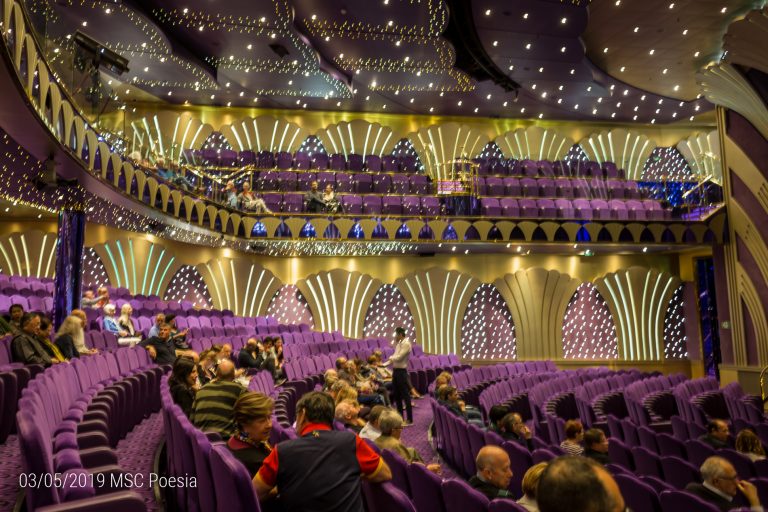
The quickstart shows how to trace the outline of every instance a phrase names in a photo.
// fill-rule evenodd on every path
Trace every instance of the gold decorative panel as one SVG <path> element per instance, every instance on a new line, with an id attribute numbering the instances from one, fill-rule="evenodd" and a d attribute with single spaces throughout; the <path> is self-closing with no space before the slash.
<path id="1" fill-rule="evenodd" d="M 608 161 L 613 162 L 620 168 L 625 169 L 627 179 L 640 180 L 645 163 L 657 144 L 645 135 L 634 130 L 614 129 L 614 130 L 595 133 L 581 140 L 579 144 L 590 160 L 602 163 Z"/>
<path id="2" fill-rule="evenodd" d="M 711 102 L 737 112 L 749 120 L 764 137 L 768 139 L 768 109 L 763 101 L 743 75 L 735 67 L 725 62 L 710 66 L 697 74 L 697 80 L 705 97 Z"/>
<path id="3" fill-rule="evenodd" d="M 309 134 L 307 130 L 295 123 L 279 118 L 265 115 L 254 118 L 246 117 L 230 124 L 223 125 L 220 130 L 222 134 L 236 151 L 252 150 L 257 153 L 261 151 L 278 152 L 284 151 L 294 153 Z"/>
<path id="4" fill-rule="evenodd" d="M 433 125 L 419 129 L 416 133 L 412 133 L 408 135 L 428 175 L 437 180 L 447 175 L 455 158 L 462 157 L 472 158 L 479 154 L 489 140 L 488 136 L 479 130 L 466 125 L 453 122 L 449 122 L 439 125 Z"/>
<path id="5" fill-rule="evenodd" d="M 17 232 L 6 235 L 0 237 L 0 270 L 3 274 L 24 276 L 45 277 L 53 277 L 55 270 L 55 258 L 57 234 L 52 232 L 46 233 L 36 230 L 22 232 Z"/>
<path id="6" fill-rule="evenodd" d="M 693 173 L 698 174 L 701 178 L 710 177 L 717 184 L 722 184 L 722 167 L 720 149 L 720 144 L 717 130 L 713 130 L 707 133 L 695 133 L 677 144 L 677 148 L 686 160 Z"/>
<path id="7" fill-rule="evenodd" d="M 390 151 L 400 137 L 395 135 L 392 129 L 386 126 L 359 119 L 348 122 L 342 122 L 330 125 L 318 131 L 318 137 L 329 154 L 338 153 L 346 156 L 350 154 L 367 155 L 377 155 L 381 156 Z"/>
<path id="8" fill-rule="evenodd" d="M 168 112 L 163 112 L 131 122 L 127 135 L 131 139 L 130 152 L 137 151 L 144 157 L 154 160 L 151 155 L 161 156 L 170 161 L 179 162 L 185 149 L 200 149 L 207 138 L 214 131 L 212 126 L 204 123 L 198 118 L 187 114 L 179 115 Z"/>
<path id="9" fill-rule="evenodd" d="M 553 161 L 563 159 L 574 144 L 573 140 L 554 129 L 531 126 L 507 132 L 497 137 L 495 142 L 501 150 L 505 158 L 540 160 L 548 160 Z"/>
<path id="10" fill-rule="evenodd" d="M 283 284 L 271 271 L 258 264 L 241 258 L 235 259 L 219 257 L 197 265 L 197 269 L 203 277 L 211 296 L 214 308 L 231 310 L 235 315 L 248 316 L 260 316 L 265 315 L 270 302 Z"/>

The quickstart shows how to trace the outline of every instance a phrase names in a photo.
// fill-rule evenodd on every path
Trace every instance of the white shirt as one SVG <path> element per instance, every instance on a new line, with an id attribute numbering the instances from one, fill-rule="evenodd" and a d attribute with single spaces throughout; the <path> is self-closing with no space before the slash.
<path id="1" fill-rule="evenodd" d="M 392 363 L 394 369 L 407 369 L 410 355 L 411 353 L 411 343 L 408 338 L 404 338 L 398 342 L 394 354 L 389 359 L 387 363 Z"/>
<path id="2" fill-rule="evenodd" d="M 359 434 L 359 438 L 368 439 L 374 441 L 381 436 L 381 432 L 379 430 L 372 426 L 370 422 L 367 422 L 361 430 Z"/>
<path id="3" fill-rule="evenodd" d="M 723 492 L 712 485 L 706 481 L 703 481 L 703 487 L 704 487 L 717 495 L 721 497 L 729 502 L 732 502 L 733 497 Z M 763 512 L 764 510 L 762 506 L 749 507 L 751 512 Z"/>

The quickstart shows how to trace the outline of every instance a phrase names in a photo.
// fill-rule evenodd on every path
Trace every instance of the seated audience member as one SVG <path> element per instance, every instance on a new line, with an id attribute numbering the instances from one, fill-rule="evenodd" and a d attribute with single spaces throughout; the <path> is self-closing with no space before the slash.
<path id="1" fill-rule="evenodd" d="M 281 510 L 290 511 L 311 510 L 317 512 L 333 512 L 337 511 L 360 512 L 364 510 L 360 481 L 361 476 L 372 483 L 388 481 L 392 478 L 391 470 L 379 455 L 364 441 L 352 432 L 332 430 L 335 406 L 330 396 L 320 392 L 311 392 L 304 395 L 296 404 L 296 430 L 299 437 L 276 445 L 253 480 L 254 487 L 260 500 L 267 500 L 276 486 L 279 491 L 279 505 Z"/>
<path id="2" fill-rule="evenodd" d="M 184 357 L 180 357 L 174 362 L 172 372 L 168 382 L 173 401 L 180 407 L 187 417 L 190 417 L 195 397 L 199 388 L 197 381 L 198 376 L 197 371 L 197 367 L 192 359 Z"/>
<path id="3" fill-rule="evenodd" d="M 237 196 L 242 209 L 252 211 L 256 213 L 265 213 L 269 214 L 273 212 L 266 206 L 264 200 L 251 191 L 251 187 L 248 182 L 244 182 L 242 186 L 242 192 Z"/>
<path id="4" fill-rule="evenodd" d="M 699 437 L 699 441 L 710 445 L 713 449 L 729 448 L 731 445 L 729 441 L 729 431 L 728 424 L 724 421 L 719 419 L 715 419 L 708 422 L 706 428 L 706 433 Z"/>
<path id="5" fill-rule="evenodd" d="M 223 361 L 232 361 L 232 351 L 233 353 L 232 345 L 228 343 L 221 344 L 221 349 L 217 356 L 217 365 Z"/>
<path id="6" fill-rule="evenodd" d="M 419 453 L 414 448 L 405 446 L 401 440 L 401 436 L 404 426 L 404 421 L 400 414 L 386 407 L 379 417 L 379 427 L 381 431 L 381 435 L 374 441 L 377 446 L 383 450 L 389 450 L 395 453 L 409 463 L 414 463 L 425 464 Z M 431 471 L 437 473 L 441 473 L 441 468 L 439 464 L 427 464 L 426 467 Z"/>
<path id="7" fill-rule="evenodd" d="M 310 190 L 305 195 L 304 201 L 305 211 L 309 213 L 324 213 L 326 205 L 323 199 L 323 194 L 318 190 L 318 181 L 312 181 L 310 185 Z"/>
<path id="8" fill-rule="evenodd" d="M 325 204 L 325 212 L 333 214 L 338 213 L 342 213 L 341 203 L 338 198 L 331 185 L 332 184 L 327 184 L 325 188 L 323 196 L 323 200 Z"/>
<path id="9" fill-rule="evenodd" d="M 538 483 L 543 472 L 546 468 L 548 464 L 547 462 L 541 462 L 530 467 L 526 472 L 522 481 L 522 486 L 523 496 L 516 502 L 530 512 L 539 512 L 538 504 L 536 500 Z"/>
<path id="10" fill-rule="evenodd" d="M 346 398 L 336 405 L 335 412 L 335 419 L 343 424 L 345 428 L 349 429 L 359 434 L 366 422 L 359 418 L 360 406 L 357 402 Z"/>
<path id="11" fill-rule="evenodd" d="M 582 443 L 584 436 L 584 431 L 582 423 L 578 420 L 568 420 L 565 425 L 565 431 L 566 439 L 559 446 L 565 451 L 567 455 L 583 455 L 584 449 L 581 443 Z"/>
<path id="12" fill-rule="evenodd" d="M 752 511 L 757 512 L 763 511 L 756 487 L 751 483 L 745 480 L 741 480 L 732 464 L 724 458 L 713 456 L 706 459 L 700 468 L 703 483 L 693 482 L 687 485 L 685 490 L 714 505 L 723 512 L 742 508 L 738 505 L 731 502 L 740 491 L 748 503 Z"/>
<path id="13" fill-rule="evenodd" d="M 88 308 L 94 308 L 99 301 L 99 299 L 92 290 L 86 290 L 83 295 L 81 299 L 81 307 Z"/>
<path id="14" fill-rule="evenodd" d="M 11 329 L 11 333 L 19 333 L 22 331 L 21 326 L 21 319 L 25 312 L 23 307 L 19 304 L 14 304 L 10 306 L 8 318 L 8 323 Z"/>
<path id="15" fill-rule="evenodd" d="M 204 351 L 199 355 L 198 372 L 198 380 L 201 387 L 216 378 L 216 359 L 218 352 L 212 348 Z"/>
<path id="16" fill-rule="evenodd" d="M 81 323 L 81 330 L 72 335 L 75 348 L 80 355 L 93 355 L 98 353 L 97 348 L 88 348 L 85 344 L 85 331 L 87 324 L 87 317 L 85 313 L 82 309 L 73 309 L 70 315 L 79 319 Z"/>
<path id="17" fill-rule="evenodd" d="M 735 444 L 735 449 L 752 460 L 753 461 L 762 460 L 766 458 L 765 450 L 758 436 L 751 429 L 743 429 L 737 436 Z"/>
<path id="18" fill-rule="evenodd" d="M 536 500 L 540 512 L 625 512 L 625 504 L 619 488 L 612 476 L 602 466 L 591 459 L 573 456 L 564 456 L 551 460 L 542 473 L 537 487 Z"/>
<path id="19" fill-rule="evenodd" d="M 197 392 L 190 419 L 195 426 L 206 432 L 218 432 L 225 440 L 235 431 L 234 415 L 234 405 L 237 399 L 246 389 L 235 381 L 235 368 L 233 363 L 227 359 L 219 363 L 218 367 L 217 378 L 204 386 Z"/>
<path id="20" fill-rule="evenodd" d="M 102 309 L 104 315 L 103 320 L 103 330 L 115 334 L 118 338 L 125 337 L 129 334 L 119 327 L 118 320 L 115 316 L 116 308 L 114 304 L 108 302 Z"/>
<path id="21" fill-rule="evenodd" d="M 155 317 L 155 321 L 148 333 L 148 337 L 155 337 L 158 335 L 160 326 L 166 323 L 166 318 L 164 313 L 158 313 Z"/>
<path id="22" fill-rule="evenodd" d="M 40 315 L 40 325 L 36 334 L 38 340 L 43 348 L 48 354 L 51 357 L 52 361 L 61 362 L 68 361 L 64 357 L 59 349 L 51 340 L 52 323 L 46 316 Z"/>
<path id="23" fill-rule="evenodd" d="M 323 392 L 330 393 L 332 386 L 339 380 L 337 372 L 333 369 L 329 369 L 325 371 L 324 376 Z"/>
<path id="24" fill-rule="evenodd" d="M 277 363 L 277 368 L 282 374 L 282 369 L 284 361 L 283 341 L 281 337 L 277 336 L 274 339 L 274 351 Z"/>
<path id="25" fill-rule="evenodd" d="M 239 396 L 234 405 L 234 420 L 236 428 L 234 432 L 227 442 L 227 446 L 234 456 L 244 464 L 252 478 L 257 474 L 264 460 L 270 453 L 272 449 L 268 442 L 272 427 L 272 420 L 273 402 L 269 397 L 257 392 L 246 391 Z"/>
<path id="26" fill-rule="evenodd" d="M 438 393 L 439 400 L 438 401 L 456 415 L 461 417 L 470 423 L 472 423 L 484 428 L 485 426 L 482 418 L 482 414 L 475 410 L 468 409 L 464 402 L 459 399 L 458 390 L 450 385 L 446 385 L 441 387 Z"/>
<path id="27" fill-rule="evenodd" d="M 260 354 L 258 342 L 255 338 L 250 338 L 239 352 L 238 355 L 238 366 L 242 369 L 260 369 L 259 352 Z"/>
<path id="28" fill-rule="evenodd" d="M 434 385 L 434 392 L 435 398 L 438 398 L 438 393 L 440 389 L 444 386 L 449 386 L 452 378 L 452 376 L 449 372 L 442 372 L 435 378 Z"/>
<path id="29" fill-rule="evenodd" d="M 126 303 L 121 308 L 121 314 L 117 321 L 119 329 L 127 334 L 118 338 L 118 342 L 121 344 L 125 344 L 132 345 L 141 341 L 142 335 L 136 331 L 132 318 L 133 309 L 131 305 Z"/>
<path id="30" fill-rule="evenodd" d="M 46 366 L 58 363 L 58 361 L 52 359 L 36 338 L 40 325 L 40 319 L 39 315 L 31 313 L 24 313 L 20 322 L 21 328 L 20 332 L 15 335 L 11 342 L 11 353 L 13 361 L 28 364 L 38 364 Z"/>
<path id="31" fill-rule="evenodd" d="M 532 435 L 531 431 L 524 422 L 519 413 L 509 413 L 504 416 L 498 425 L 499 429 L 498 432 L 503 439 L 515 442 L 524 446 L 530 451 L 534 450 Z"/>
<path id="32" fill-rule="evenodd" d="M 491 407 L 488 414 L 489 420 L 489 425 L 488 429 L 493 432 L 499 433 L 499 424 L 505 415 L 506 416 L 509 412 L 509 407 L 502 405 L 498 404 Z"/>
<path id="33" fill-rule="evenodd" d="M 491 445 L 487 445 L 480 449 L 476 458 L 476 463 L 477 473 L 469 479 L 469 483 L 472 487 L 479 491 L 491 500 L 498 498 L 502 498 L 511 497 L 508 488 L 510 482 L 513 474 L 509 457 L 506 451 L 497 446 Z"/>
<path id="34" fill-rule="evenodd" d="M 149 338 L 138 344 L 145 348 L 155 363 L 159 365 L 171 365 L 175 362 L 176 357 L 183 356 L 189 357 L 196 361 L 198 360 L 198 356 L 195 352 L 176 349 L 172 339 L 170 337 L 170 326 L 164 324 L 160 327 L 158 336 Z"/>
<path id="35" fill-rule="evenodd" d="M 222 192 L 225 204 L 229 207 L 234 209 L 238 209 L 238 193 L 234 181 L 231 180 L 226 183 L 224 190 Z"/>
<path id="36" fill-rule="evenodd" d="M 55 343 L 63 357 L 67 360 L 79 357 L 79 353 L 75 346 L 74 338 L 80 334 L 81 336 L 83 330 L 81 320 L 75 316 L 71 315 L 65 318 L 56 334 Z"/>
<path id="37" fill-rule="evenodd" d="M 368 439 L 374 442 L 381 434 L 379 427 L 379 420 L 383 411 L 387 410 L 386 406 L 377 405 L 372 407 L 369 413 L 366 424 L 364 425 L 359 434 L 360 438 Z"/>
<path id="38" fill-rule="evenodd" d="M 109 303 L 110 298 L 108 289 L 104 286 L 97 288 L 97 293 L 98 301 L 94 307 L 98 309 L 102 308 Z"/>
<path id="39" fill-rule="evenodd" d="M 189 329 L 185 329 L 181 331 L 178 330 L 176 324 L 176 315 L 170 314 L 165 316 L 165 321 L 171 328 L 171 337 L 177 349 L 185 350 L 189 350 L 189 346 L 186 341 L 186 337 L 188 333 Z"/>
<path id="40" fill-rule="evenodd" d="M 594 460 L 599 463 L 604 465 L 610 463 L 608 452 L 609 441 L 602 430 L 595 428 L 593 428 L 586 431 L 583 438 L 584 448 L 583 455 Z"/>
<path id="41" fill-rule="evenodd" d="M 273 380 L 278 381 L 283 377 L 282 371 L 278 367 L 277 357 L 274 351 L 274 344 L 275 338 L 271 337 L 265 337 L 262 343 L 262 349 L 259 355 L 260 359 L 259 358 L 260 369 L 265 370 L 271 373 L 273 377 Z"/>

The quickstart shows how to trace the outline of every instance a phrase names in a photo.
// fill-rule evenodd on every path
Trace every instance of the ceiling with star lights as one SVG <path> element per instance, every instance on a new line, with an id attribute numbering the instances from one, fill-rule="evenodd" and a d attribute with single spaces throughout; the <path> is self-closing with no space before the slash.
<path id="1" fill-rule="evenodd" d="M 75 35 L 78 31 L 127 59 L 129 71 L 118 75 L 103 72 L 98 108 L 107 111 L 137 100 L 183 104 L 415 114 L 665 123 L 691 120 L 714 107 L 698 94 L 695 71 L 721 57 L 720 42 L 727 24 L 764 1 L 710 0 L 602 0 L 591 3 L 585 0 L 371 0 L 352 2 L 345 0 L 175 0 L 156 1 L 26 0 L 26 7 L 45 44 L 48 57 L 62 76 L 72 76 L 72 88 L 82 90 L 85 79 L 75 78 Z"/>

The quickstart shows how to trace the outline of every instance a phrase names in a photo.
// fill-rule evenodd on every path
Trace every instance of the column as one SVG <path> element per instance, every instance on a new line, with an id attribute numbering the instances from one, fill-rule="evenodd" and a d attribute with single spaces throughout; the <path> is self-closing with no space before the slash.
<path id="1" fill-rule="evenodd" d="M 58 226 L 56 256 L 56 269 L 54 283 L 54 306 L 53 317 L 54 327 L 58 328 L 71 311 L 79 306 L 82 284 L 82 260 L 84 245 L 84 235 L 86 219 L 85 212 L 81 209 L 66 208 L 60 211 L 58 221 Z"/>

